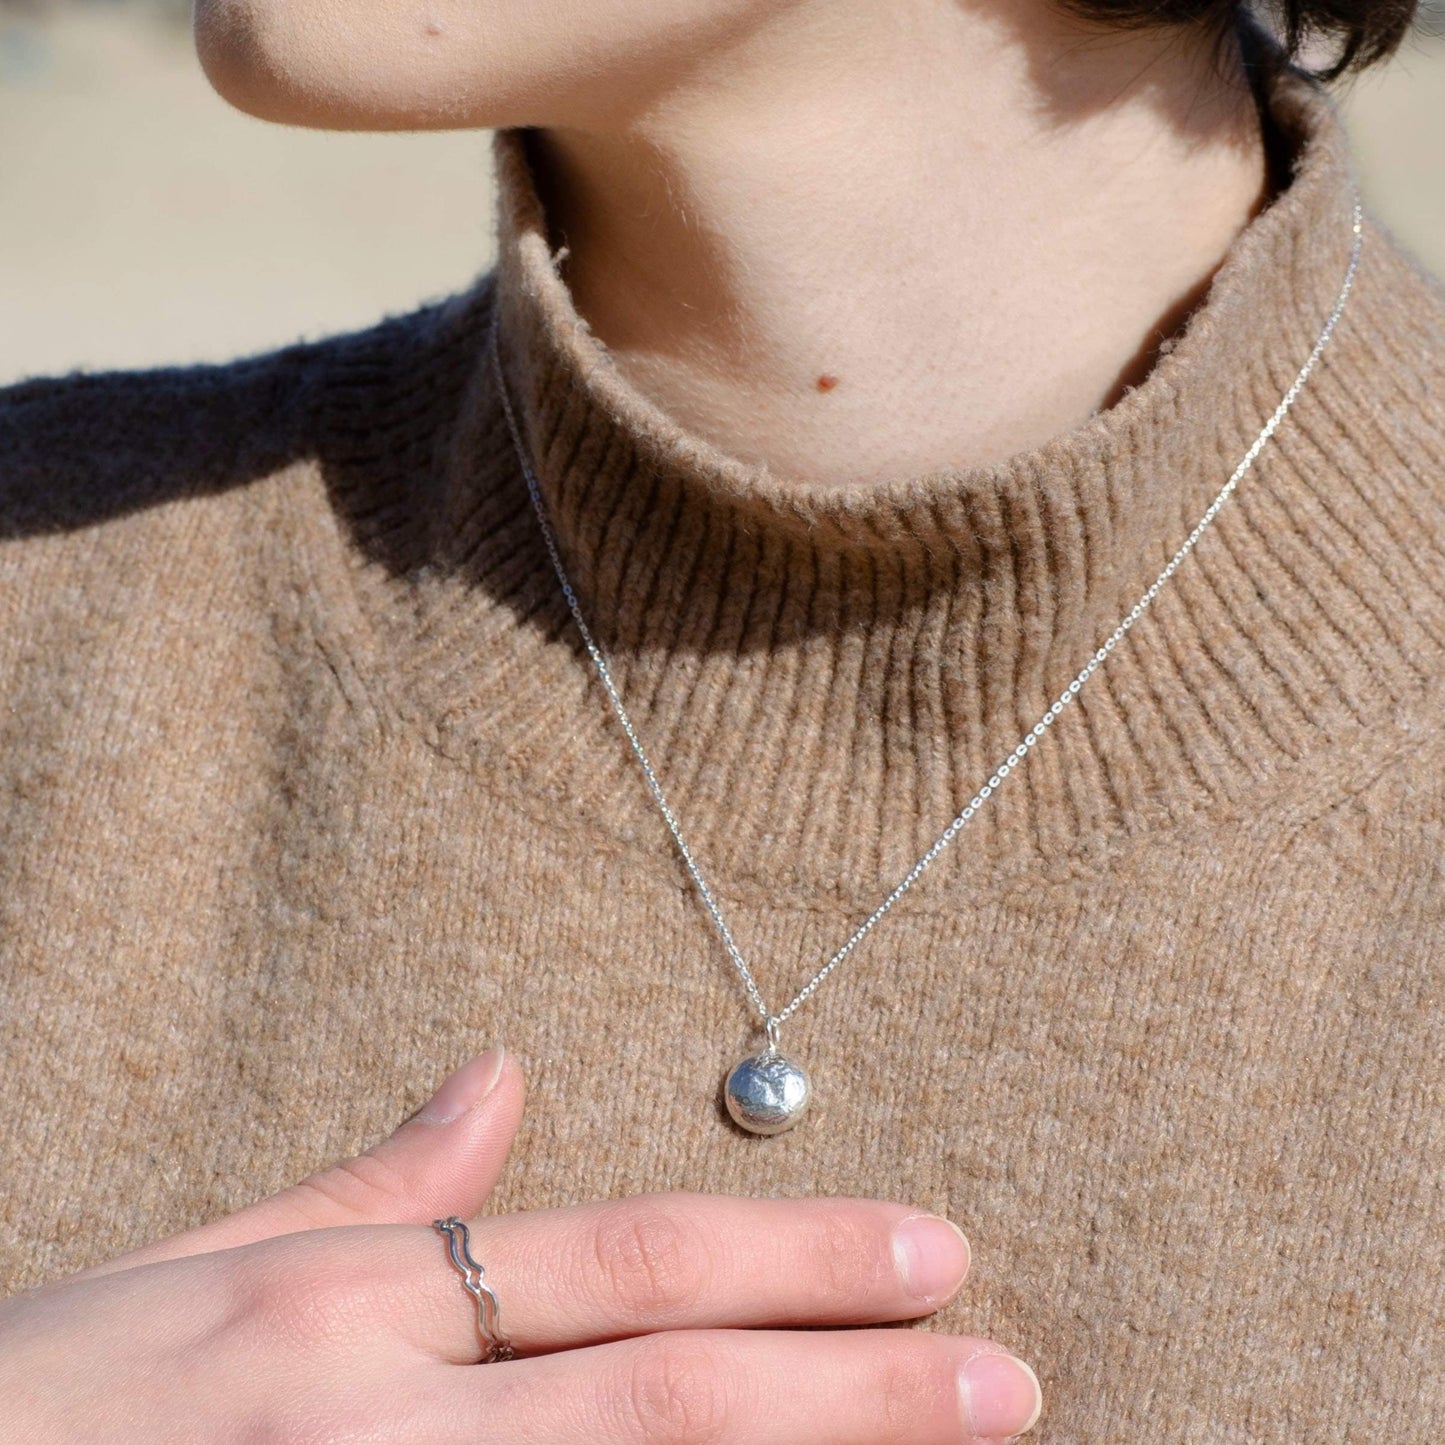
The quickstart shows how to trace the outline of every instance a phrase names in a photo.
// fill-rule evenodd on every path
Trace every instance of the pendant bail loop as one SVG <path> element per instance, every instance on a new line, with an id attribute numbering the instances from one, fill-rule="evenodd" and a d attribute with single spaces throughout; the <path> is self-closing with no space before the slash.
<path id="1" fill-rule="evenodd" d="M 779 1052 L 780 1026 L 780 1021 L 776 1015 L 769 1015 L 765 1022 L 765 1028 L 767 1039 L 767 1047 L 770 1054 Z"/>

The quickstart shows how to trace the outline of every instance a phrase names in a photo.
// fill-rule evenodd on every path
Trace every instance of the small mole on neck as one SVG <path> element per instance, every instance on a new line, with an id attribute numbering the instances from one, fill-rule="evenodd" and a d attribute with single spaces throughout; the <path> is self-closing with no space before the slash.
<path id="1" fill-rule="evenodd" d="M 838 385 L 839 378 L 831 374 L 823 374 L 817 377 L 816 385 L 817 391 L 824 392 L 830 391 Z"/>
<path id="2" fill-rule="evenodd" d="M 445 27 L 442 21 L 431 19 L 425 23 L 424 30 L 428 36 L 438 36 L 444 33 Z"/>

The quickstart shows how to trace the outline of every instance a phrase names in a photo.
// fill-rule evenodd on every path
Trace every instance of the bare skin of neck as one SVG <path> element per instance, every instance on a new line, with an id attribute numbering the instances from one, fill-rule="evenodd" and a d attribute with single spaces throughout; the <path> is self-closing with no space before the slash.
<path id="1" fill-rule="evenodd" d="M 1185 30 L 1101 33 L 1064 18 L 1045 0 L 821 0 L 782 6 L 640 100 L 632 96 L 601 124 L 546 126 L 533 134 L 538 182 L 575 305 L 625 377 L 679 422 L 733 456 L 791 478 L 849 486 L 1000 460 L 1076 428 L 1139 382 L 1200 299 L 1234 238 L 1271 197 L 1259 115 L 1232 34 L 1218 61 L 1209 38 Z"/>

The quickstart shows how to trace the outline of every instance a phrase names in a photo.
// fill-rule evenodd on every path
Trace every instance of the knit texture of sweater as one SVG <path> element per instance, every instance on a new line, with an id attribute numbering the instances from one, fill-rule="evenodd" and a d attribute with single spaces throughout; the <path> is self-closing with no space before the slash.
<path id="1" fill-rule="evenodd" d="M 1079 428 L 1006 460 L 838 490 L 741 462 L 681 427 L 624 379 L 574 307 L 549 237 L 523 130 L 496 131 L 499 259 L 464 291 L 369 327 L 214 366 L 34 378 L 0 391 L 0 1269 L 12 1291 L 231 1211 L 385 1135 L 463 1058 L 500 1039 L 525 1067 L 530 1103 L 494 1208 L 516 1210 L 662 1189 L 894 1198 L 953 1217 L 972 1241 L 974 1266 L 958 1299 L 915 1327 L 989 1335 L 1036 1367 L 1045 1396 L 1040 1445 L 1429 1442 L 1445 1439 L 1445 729 L 1445 293 L 1368 209 L 1356 287 L 1312 378 L 1209 532 L 1038 745 L 783 1031 L 816 1088 L 806 1121 L 771 1140 L 738 1132 L 720 1105 L 720 1079 L 760 1038 L 754 1014 L 579 641 L 533 515 L 486 347 L 500 307 L 500 358 L 577 593 L 688 840 L 769 1003 L 781 1006 L 891 890 L 1074 677 L 1191 530 L 1288 390 L 1337 300 L 1351 251 L 1352 156 L 1335 102 L 1302 72 L 1285 70 L 1266 97 L 1288 151 L 1285 184 L 1233 242 L 1203 301 L 1142 383 Z"/>

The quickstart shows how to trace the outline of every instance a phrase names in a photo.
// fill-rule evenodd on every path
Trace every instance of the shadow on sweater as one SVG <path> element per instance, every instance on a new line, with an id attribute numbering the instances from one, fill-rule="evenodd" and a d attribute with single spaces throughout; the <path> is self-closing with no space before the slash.
<path id="1" fill-rule="evenodd" d="M 402 481 L 416 501 L 423 484 L 409 451 L 450 431 L 471 366 L 457 354 L 468 342 L 440 322 L 458 306 L 453 296 L 359 329 L 217 363 L 38 376 L 0 387 L 0 539 L 73 532 L 167 504 L 221 493 L 268 478 L 292 463 L 315 460 L 340 517 L 371 559 L 400 574 L 424 559 L 417 550 L 436 539 L 393 528 L 378 532 L 366 524 L 373 486 Z M 339 394 L 349 423 L 338 432 L 331 426 L 331 407 Z M 490 273 L 469 294 L 474 302 L 488 293 Z M 440 335 L 448 364 L 437 366 Z M 413 384 L 427 395 L 424 406 L 412 395 Z M 428 435 L 417 426 L 440 426 Z"/>
<path id="2" fill-rule="evenodd" d="M 301 425 L 314 355 L 322 343 L 311 343 L 226 363 L 68 374 L 30 378 L 0 389 L 0 538 L 73 531 L 181 499 L 221 492 L 266 476 L 303 453 L 306 443 Z"/>

